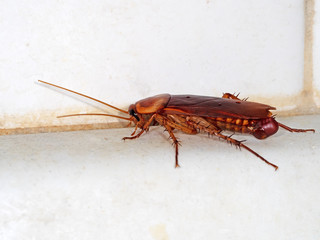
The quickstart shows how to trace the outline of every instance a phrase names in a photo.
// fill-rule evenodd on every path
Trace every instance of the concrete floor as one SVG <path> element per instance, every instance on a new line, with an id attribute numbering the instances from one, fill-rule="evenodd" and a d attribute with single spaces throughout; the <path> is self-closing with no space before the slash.
<path id="1" fill-rule="evenodd" d="M 280 129 L 278 133 L 268 139 L 260 141 L 250 136 L 236 135 L 237 140 L 246 139 L 246 144 L 270 161 L 280 166 L 278 172 L 244 149 L 240 151 L 222 141 L 202 135 L 191 136 L 181 133 L 176 134 L 182 142 L 179 156 L 181 168 L 174 169 L 174 150 L 162 128 L 156 127 L 137 140 L 122 142 L 121 137 L 130 135 L 132 129 L 117 129 L 22 135 L 0 136 L 0 239 L 129 239 L 189 239 L 320 239 L 320 139 L 319 130 L 320 116 L 300 116 L 296 117 L 276 119 L 283 123 L 295 128 L 315 128 L 317 133 L 291 133 Z"/>

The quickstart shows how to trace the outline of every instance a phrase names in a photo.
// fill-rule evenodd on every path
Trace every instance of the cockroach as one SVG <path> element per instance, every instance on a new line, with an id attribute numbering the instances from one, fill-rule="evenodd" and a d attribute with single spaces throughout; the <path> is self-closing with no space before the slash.
<path id="1" fill-rule="evenodd" d="M 232 138 L 232 135 L 224 135 L 221 131 L 226 130 L 234 132 L 247 133 L 252 135 L 258 139 L 264 139 L 276 133 L 280 127 L 291 132 L 306 132 L 310 131 L 315 132 L 315 129 L 294 129 L 276 121 L 274 115 L 269 111 L 277 108 L 268 105 L 255 102 L 247 101 L 247 99 L 241 99 L 236 95 L 228 93 L 224 93 L 222 98 L 217 97 L 193 95 L 179 95 L 161 94 L 140 100 L 129 106 L 128 111 L 121 109 L 91 97 L 45 81 L 39 80 L 39 82 L 56 87 L 93 100 L 105 105 L 127 115 L 127 117 L 122 116 L 98 113 L 72 114 L 58 117 L 65 117 L 85 115 L 100 115 L 118 118 L 129 121 L 129 125 L 134 124 L 135 128 L 130 137 L 124 137 L 123 140 L 139 138 L 143 133 L 148 131 L 150 126 L 162 125 L 169 134 L 175 148 L 175 167 L 179 167 L 178 158 L 178 149 L 180 142 L 175 136 L 173 130 L 176 129 L 188 134 L 196 134 L 203 131 L 209 135 L 215 136 L 240 148 L 244 148 L 269 165 L 277 170 L 278 166 L 268 161 L 241 141 Z M 138 128 L 141 130 L 137 133 Z"/>

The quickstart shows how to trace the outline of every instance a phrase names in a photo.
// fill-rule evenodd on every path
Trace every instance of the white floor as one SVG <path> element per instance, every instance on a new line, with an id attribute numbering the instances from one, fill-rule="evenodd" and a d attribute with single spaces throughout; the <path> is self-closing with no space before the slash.
<path id="1" fill-rule="evenodd" d="M 239 150 L 215 138 L 209 138 L 205 135 L 192 136 L 181 133 L 176 134 L 182 142 L 179 156 L 181 168 L 174 169 L 174 150 L 166 132 L 160 127 L 155 128 L 137 140 L 122 142 L 121 137 L 130 135 L 132 129 L 121 129 L 6 136 L 0 136 L 0 239 L 96 239 L 154 239 L 158 240 L 175 239 L 300 239 L 320 239 L 320 116 L 299 116 L 299 117 L 277 119 L 283 123 L 296 128 L 316 128 L 316 133 L 292 133 L 282 130 L 268 139 L 260 141 L 250 136 L 237 135 L 236 139 L 247 139 L 246 144 L 270 161 L 279 166 L 278 172 L 244 149 Z"/>

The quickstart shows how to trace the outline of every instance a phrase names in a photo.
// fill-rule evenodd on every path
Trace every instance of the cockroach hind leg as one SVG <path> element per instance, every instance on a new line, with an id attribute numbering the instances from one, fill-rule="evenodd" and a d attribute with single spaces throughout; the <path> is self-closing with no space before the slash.
<path id="1" fill-rule="evenodd" d="M 310 131 L 315 132 L 315 130 L 313 129 L 300 129 L 290 128 L 290 127 L 278 122 L 278 125 L 284 129 L 291 132 L 306 132 Z"/>
<path id="2" fill-rule="evenodd" d="M 243 101 L 247 101 L 249 97 L 248 97 L 241 99 L 239 98 L 240 92 L 238 94 L 234 93 L 235 94 L 225 93 L 223 94 L 222 98 L 232 99 L 237 100 Z"/>
<path id="3" fill-rule="evenodd" d="M 241 149 L 241 147 L 246 149 L 248 151 L 255 155 L 255 156 L 259 158 L 266 163 L 271 166 L 275 168 L 276 171 L 278 168 L 278 166 L 268 161 L 260 155 L 250 148 L 246 146 L 246 145 L 242 143 L 244 141 L 239 141 L 230 137 L 224 135 L 220 133 L 215 133 L 215 135 L 233 144 Z"/>
<path id="4" fill-rule="evenodd" d="M 236 96 L 235 94 L 237 93 L 232 94 L 230 93 L 224 93 L 222 97 L 223 98 L 232 99 L 236 100 L 240 100 L 240 101 L 242 100 L 238 98 L 238 97 L 240 93 L 239 92 Z"/>
<path id="5" fill-rule="evenodd" d="M 273 167 L 274 167 L 275 171 L 278 170 L 278 166 L 268 161 L 260 155 L 250 148 L 240 142 L 240 145 L 239 146 L 244 148 L 256 156 L 269 165 Z"/>

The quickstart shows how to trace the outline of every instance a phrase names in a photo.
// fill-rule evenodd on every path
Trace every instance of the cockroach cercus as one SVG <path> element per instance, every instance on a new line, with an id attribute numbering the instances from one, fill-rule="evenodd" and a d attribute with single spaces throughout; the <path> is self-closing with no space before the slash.
<path id="1" fill-rule="evenodd" d="M 173 130 L 176 129 L 188 134 L 196 134 L 200 132 L 204 132 L 210 135 L 216 136 L 240 148 L 244 148 L 277 170 L 278 166 L 268 161 L 260 155 L 240 141 L 233 138 L 222 133 L 223 130 L 250 134 L 259 139 L 264 139 L 276 133 L 279 127 L 291 132 L 305 132 L 310 131 L 315 132 L 315 129 L 294 129 L 276 121 L 270 110 L 275 110 L 274 107 L 264 104 L 239 99 L 238 96 L 228 93 L 223 94 L 222 98 L 216 97 L 192 95 L 179 95 L 161 94 L 140 100 L 129 106 L 128 111 L 121 109 L 91 97 L 62 87 L 54 84 L 39 80 L 39 82 L 59 88 L 90 99 L 96 101 L 127 115 L 126 117 L 115 115 L 97 113 L 75 114 L 60 116 L 58 117 L 65 117 L 85 115 L 100 115 L 113 117 L 123 119 L 129 121 L 128 127 L 131 123 L 135 124 L 135 129 L 130 137 L 124 137 L 123 140 L 139 138 L 143 133 L 148 131 L 150 126 L 161 125 L 166 129 L 170 136 L 175 147 L 175 167 L 179 167 L 178 160 L 178 151 L 179 141 L 175 136 Z M 141 130 L 136 134 L 138 128 Z"/>

